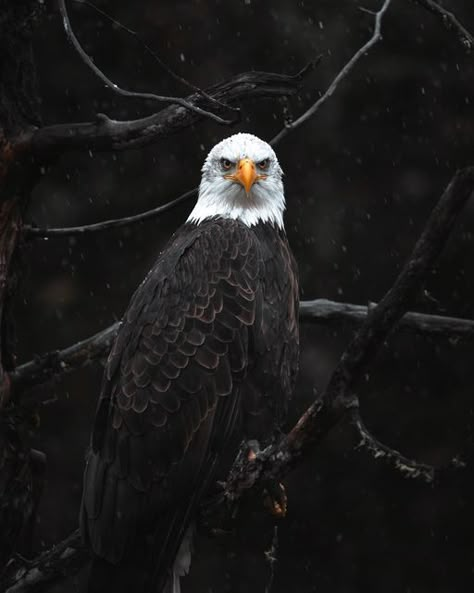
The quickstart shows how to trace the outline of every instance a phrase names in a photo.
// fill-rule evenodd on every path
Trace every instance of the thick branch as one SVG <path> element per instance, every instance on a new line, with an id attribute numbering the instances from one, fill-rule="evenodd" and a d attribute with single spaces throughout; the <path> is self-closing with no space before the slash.
<path id="1" fill-rule="evenodd" d="M 68 150 L 89 150 L 98 151 L 121 150 L 145 146 L 155 142 L 197 122 L 201 116 L 180 106 L 170 106 L 150 116 L 136 120 L 124 121 L 113 120 L 99 113 L 95 122 L 83 123 L 61 124 L 40 128 L 18 139 L 18 144 L 26 154 L 34 155 L 40 160 Z M 292 95 L 297 91 L 310 68 L 308 67 L 301 72 L 293 76 L 262 72 L 249 72 L 238 75 L 228 81 L 214 85 L 206 91 L 215 99 L 232 103 L 245 99 L 260 97 L 285 96 Z M 203 105 L 203 99 L 198 92 L 186 98 L 187 102 L 194 105 Z"/>
<path id="2" fill-rule="evenodd" d="M 412 330 L 421 334 L 437 336 L 452 339 L 474 339 L 474 320 L 464 319 L 454 317 L 408 312 L 401 319 L 398 325 L 400 329 Z M 371 303 L 368 307 L 354 304 L 336 302 L 324 299 L 318 299 L 309 301 L 301 301 L 300 306 L 300 319 L 309 322 L 313 321 L 317 323 L 350 322 L 360 325 L 365 321 L 369 312 L 375 307 L 376 303 Z"/>
<path id="3" fill-rule="evenodd" d="M 244 460 L 239 467 L 233 467 L 226 485 L 227 496 L 231 499 L 239 498 L 243 491 L 258 481 L 281 479 L 319 442 L 354 409 L 358 409 L 358 401 L 355 392 L 379 348 L 402 317 L 419 289 L 427 272 L 444 246 L 459 214 L 473 192 L 474 186 L 474 167 L 457 173 L 434 208 L 422 234 L 411 255 L 395 282 L 379 304 L 371 310 L 365 321 L 344 352 L 321 397 L 310 406 L 287 436 L 276 445 L 270 446 L 250 461 Z"/>
<path id="4" fill-rule="evenodd" d="M 459 39 L 467 51 L 474 49 L 474 37 L 459 21 L 453 13 L 445 9 L 436 2 L 432 0 L 410 0 L 413 2 L 425 8 L 440 18 L 447 29 L 456 33 Z"/>

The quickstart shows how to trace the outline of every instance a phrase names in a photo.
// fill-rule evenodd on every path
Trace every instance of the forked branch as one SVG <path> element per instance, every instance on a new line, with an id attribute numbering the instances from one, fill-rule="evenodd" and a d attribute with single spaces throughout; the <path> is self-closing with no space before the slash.
<path id="1" fill-rule="evenodd" d="M 365 44 L 357 50 L 346 64 L 338 73 L 324 94 L 310 107 L 300 116 L 295 121 L 286 124 L 270 142 L 273 147 L 277 144 L 292 131 L 298 128 L 314 115 L 321 107 L 333 94 L 336 90 L 338 86 L 349 74 L 360 59 L 375 45 L 382 39 L 382 34 L 381 30 L 382 24 L 382 20 L 390 5 L 391 0 L 384 0 L 380 9 L 375 13 L 375 18 L 373 34 Z"/>
<path id="2" fill-rule="evenodd" d="M 65 151 L 78 150 L 105 151 L 117 151 L 146 146 L 151 144 L 197 122 L 202 116 L 179 105 L 172 105 L 148 117 L 127 121 L 112 120 L 103 114 L 97 114 L 95 121 L 86 123 L 71 123 L 48 126 L 33 131 L 18 139 L 18 151 L 25 155 L 36 157 L 40 162 Z M 299 89 L 304 78 L 314 65 L 310 65 L 296 75 L 286 75 L 256 71 L 240 74 L 225 82 L 217 84 L 207 89 L 207 93 L 220 102 L 224 101 L 233 104 L 242 100 L 261 97 L 277 97 L 292 95 Z M 201 106 L 205 101 L 199 92 L 186 97 L 187 104 Z"/>
<path id="3" fill-rule="evenodd" d="M 65 0 L 58 0 L 61 15 L 65 32 L 68 39 L 82 60 L 105 85 L 117 94 L 123 97 L 144 99 L 162 103 L 175 104 L 179 105 L 202 116 L 209 118 L 221 124 L 228 125 L 234 122 L 231 120 L 226 120 L 211 112 L 207 111 L 184 99 L 176 97 L 163 96 L 147 92 L 139 92 L 131 91 L 121 88 L 102 72 L 83 49 L 72 28 L 66 6 Z"/>
<path id="4" fill-rule="evenodd" d="M 371 309 L 365 321 L 345 350 L 320 399 L 316 400 L 306 411 L 292 430 L 279 443 L 264 450 L 251 461 L 244 459 L 238 468 L 234 465 L 226 485 L 226 494 L 231 499 L 239 498 L 243 491 L 259 481 L 281 479 L 312 450 L 315 445 L 322 441 L 331 430 L 359 407 L 356 393 L 365 374 L 382 344 L 406 312 L 413 298 L 420 289 L 425 276 L 444 246 L 459 214 L 474 191 L 474 168 L 468 168 L 457 173 L 434 208 L 412 253 L 395 282 L 378 305 Z"/>

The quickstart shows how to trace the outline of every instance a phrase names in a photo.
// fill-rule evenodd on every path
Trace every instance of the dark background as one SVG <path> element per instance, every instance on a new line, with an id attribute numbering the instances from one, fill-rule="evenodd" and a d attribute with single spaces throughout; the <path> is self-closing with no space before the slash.
<path id="1" fill-rule="evenodd" d="M 440 20 L 408 0 L 394 0 L 384 22 L 384 39 L 355 69 L 316 116 L 276 148 L 286 177 L 288 235 L 300 267 L 303 298 L 323 297 L 358 304 L 381 299 L 412 247 L 433 205 L 457 168 L 473 163 L 473 54 L 466 54 L 454 33 L 446 31 Z M 474 585 L 473 470 L 434 487 L 405 479 L 361 451 L 356 451 L 346 431 L 339 430 L 288 478 L 289 514 L 279 527 L 279 553 L 272 593 L 428 592 L 469 591 Z M 345 62 L 371 34 L 374 17 L 359 9 L 359 1 L 184 1 L 170 2 L 110 0 L 97 4 L 143 35 L 168 65 L 202 88 L 247 69 L 294 73 L 321 52 L 325 58 L 290 105 L 295 117 L 316 100 Z M 62 238 L 31 242 L 23 254 L 28 268 L 17 309 L 19 359 L 67 345 L 98 331 L 120 317 L 130 297 L 170 235 L 188 216 L 190 202 L 157 219 L 132 228 L 72 239 Z M 234 131 L 247 130 L 269 140 L 282 126 L 285 105 L 277 100 L 244 104 L 242 124 L 231 130 L 207 121 L 148 148 L 114 154 L 70 154 L 61 159 L 36 189 L 29 218 L 38 225 L 61 226 L 82 224 L 140 212 L 165 202 L 198 184 L 202 161 L 213 144 Z M 380 354 L 360 395 L 364 418 L 379 438 L 409 455 L 431 463 L 444 463 L 461 449 L 472 428 L 474 368 L 472 344 L 400 333 L 393 336 Z M 84 458 L 99 388 L 101 368 L 78 371 L 50 389 L 52 402 L 42 409 L 37 446 L 48 455 L 47 481 L 38 519 L 36 550 L 52 545 L 76 527 Z M 88 71 L 65 40 L 59 17 L 52 17 L 39 31 L 36 41 L 44 123 L 90 120 L 98 110 L 116 118 L 132 118 L 152 112 L 155 106 L 115 97 Z M 190 577 L 184 582 L 184 592 L 263 592 L 270 571 L 264 557 L 273 529 L 259 507 L 240 515 L 237 535 L 198 543 Z M 69 2 L 72 22 L 86 49 L 113 80 L 127 88 L 184 96 L 188 91 L 169 77 L 133 40 L 85 7 Z M 470 204 L 413 309 L 473 318 L 474 203 Z M 294 419 L 323 387 L 351 333 L 351 327 L 302 325 L 301 375 L 291 411 Z M 468 28 L 474 30 L 473 0 L 444 1 Z M 377 8 L 380 3 L 365 1 L 364 8 Z M 56 591 L 73 591 L 69 582 Z"/>

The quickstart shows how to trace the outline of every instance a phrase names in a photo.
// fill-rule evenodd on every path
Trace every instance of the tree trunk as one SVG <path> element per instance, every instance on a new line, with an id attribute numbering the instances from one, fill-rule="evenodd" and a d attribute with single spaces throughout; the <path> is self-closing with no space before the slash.
<path id="1" fill-rule="evenodd" d="M 30 450 L 30 437 L 35 425 L 35 416 L 9 406 L 10 390 L 9 374 L 15 367 L 13 322 L 11 308 L 12 296 L 17 284 L 18 270 L 15 265 L 22 225 L 22 218 L 31 191 L 39 172 L 37 164 L 29 160 L 21 161 L 21 139 L 23 135 L 39 124 L 39 103 L 32 46 L 33 31 L 41 16 L 43 4 L 37 0 L 0 0 L 0 572 L 8 559 L 24 544 L 24 532 L 31 532 L 34 509 L 36 505 L 44 471 L 44 456 Z"/>

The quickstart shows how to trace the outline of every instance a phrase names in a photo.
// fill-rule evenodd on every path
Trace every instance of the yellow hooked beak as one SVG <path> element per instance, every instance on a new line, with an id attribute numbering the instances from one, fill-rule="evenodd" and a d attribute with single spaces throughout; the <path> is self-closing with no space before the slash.
<path id="1" fill-rule="evenodd" d="M 251 188 L 256 180 L 267 177 L 265 175 L 257 175 L 255 163 L 250 158 L 245 158 L 238 161 L 236 172 L 225 176 L 225 178 L 241 184 L 244 188 L 248 197 Z"/>

